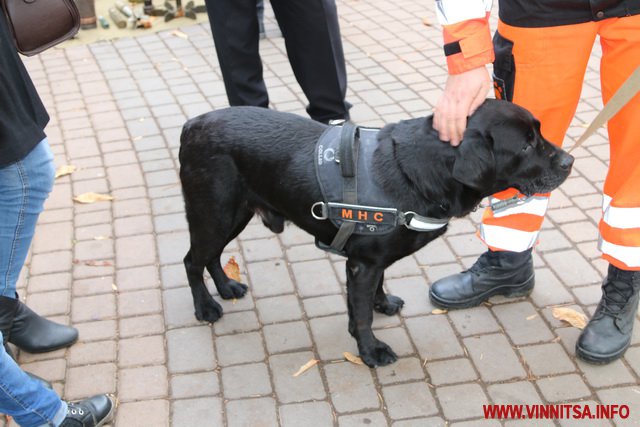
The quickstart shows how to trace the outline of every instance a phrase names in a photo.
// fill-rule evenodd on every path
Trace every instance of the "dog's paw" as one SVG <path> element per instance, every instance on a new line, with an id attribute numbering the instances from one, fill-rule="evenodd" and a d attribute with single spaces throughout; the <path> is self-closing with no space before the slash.
<path id="1" fill-rule="evenodd" d="M 195 315 L 198 320 L 207 322 L 212 323 L 218 320 L 222 316 L 223 312 L 222 306 L 212 299 L 199 304 L 196 307 Z"/>
<path id="2" fill-rule="evenodd" d="M 371 368 L 374 368 L 378 366 L 385 366 L 395 362 L 398 358 L 394 351 L 384 342 L 376 340 L 376 344 L 371 347 L 360 351 L 360 357 L 365 364 Z"/>
<path id="3" fill-rule="evenodd" d="M 230 279 L 223 287 L 218 288 L 218 292 L 220 296 L 224 299 L 242 298 L 246 293 L 248 289 L 248 286 L 242 283 Z"/>
<path id="4" fill-rule="evenodd" d="M 395 314 L 399 312 L 404 305 L 404 301 L 400 298 L 393 295 L 387 294 L 384 299 L 380 302 L 376 301 L 374 304 L 374 310 L 380 313 L 390 316 Z"/>

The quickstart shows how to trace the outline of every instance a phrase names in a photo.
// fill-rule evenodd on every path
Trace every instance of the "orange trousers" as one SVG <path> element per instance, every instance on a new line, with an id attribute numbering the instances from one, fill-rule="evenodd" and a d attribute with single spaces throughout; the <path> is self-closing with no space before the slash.
<path id="1" fill-rule="evenodd" d="M 494 77 L 498 76 L 495 95 L 507 98 L 531 111 L 541 122 L 541 133 L 553 143 L 560 145 L 576 111 L 586 70 L 596 36 L 600 38 L 602 53 L 600 64 L 600 77 L 603 102 L 607 102 L 619 87 L 640 64 L 640 15 L 572 25 L 541 28 L 525 28 L 513 27 L 500 22 L 494 43 L 496 48 L 496 61 L 494 65 Z M 640 93 L 636 95 L 608 124 L 610 151 L 610 163 L 603 191 L 603 213 L 599 225 L 600 238 L 599 246 L 604 258 L 621 269 L 640 270 Z M 495 250 L 523 251 L 535 245 L 548 203 L 548 195 L 538 195 L 523 205 L 495 213 L 490 209 L 485 210 L 479 235 L 489 247 Z M 498 199 L 506 199 L 517 193 L 512 189 L 492 196 Z"/>

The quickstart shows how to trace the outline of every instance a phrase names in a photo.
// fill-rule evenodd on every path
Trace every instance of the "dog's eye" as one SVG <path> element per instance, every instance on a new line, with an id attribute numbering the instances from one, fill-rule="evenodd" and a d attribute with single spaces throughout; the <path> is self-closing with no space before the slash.
<path id="1" fill-rule="evenodd" d="M 530 129 L 528 132 L 526 137 L 527 141 L 533 141 L 535 137 L 535 135 L 534 131 Z"/>
<path id="2" fill-rule="evenodd" d="M 528 143 L 523 145 L 522 150 L 524 152 L 528 152 L 534 147 Z"/>

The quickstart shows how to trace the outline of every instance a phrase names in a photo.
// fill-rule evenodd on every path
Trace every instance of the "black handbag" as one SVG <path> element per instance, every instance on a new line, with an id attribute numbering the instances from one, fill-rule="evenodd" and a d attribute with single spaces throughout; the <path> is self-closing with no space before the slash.
<path id="1" fill-rule="evenodd" d="M 0 0 L 8 21 L 10 30 L 13 36 L 17 51 L 28 56 L 33 56 L 74 36 L 80 28 L 80 15 L 74 0 Z"/>

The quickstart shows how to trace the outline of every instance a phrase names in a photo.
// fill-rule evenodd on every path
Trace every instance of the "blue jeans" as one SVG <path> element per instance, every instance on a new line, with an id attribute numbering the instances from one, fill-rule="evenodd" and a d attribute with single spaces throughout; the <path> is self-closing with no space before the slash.
<path id="1" fill-rule="evenodd" d="M 39 214 L 42 212 L 44 203 L 53 186 L 55 171 L 52 152 L 45 137 L 24 159 L 4 167 L 0 168 L 0 223 L 0 295 L 15 299 L 17 279 L 26 259 L 33 236 Z"/>
<path id="2" fill-rule="evenodd" d="M 67 405 L 53 390 L 46 388 L 43 384 L 27 375 L 5 351 L 4 346 L 0 345 L 0 413 L 11 415 L 17 424 L 23 427 L 59 426 L 67 415 Z M 3 335 L 0 331 L 0 340 Z"/>

